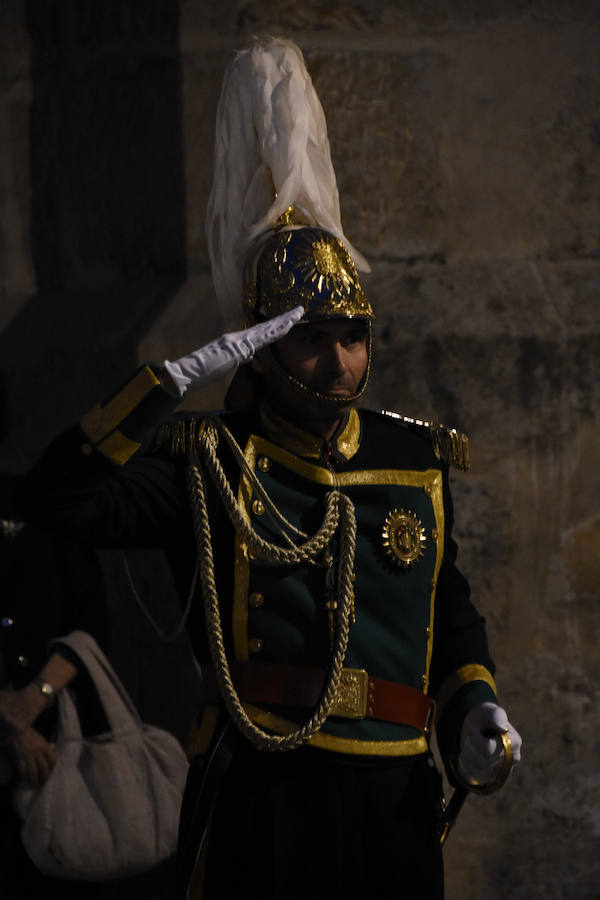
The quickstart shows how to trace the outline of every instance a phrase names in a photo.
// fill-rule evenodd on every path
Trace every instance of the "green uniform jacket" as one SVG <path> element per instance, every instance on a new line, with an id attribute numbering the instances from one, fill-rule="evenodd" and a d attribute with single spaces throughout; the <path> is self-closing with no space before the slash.
<path id="1" fill-rule="evenodd" d="M 470 601 L 468 583 L 455 567 L 456 547 L 451 535 L 453 518 L 447 467 L 425 427 L 388 414 L 352 410 L 329 443 L 300 430 L 264 408 L 252 414 L 224 414 L 223 419 L 270 498 L 287 520 L 307 534 L 313 534 L 323 519 L 325 494 L 336 486 L 350 497 L 356 510 L 355 621 L 351 627 L 345 666 L 426 693 L 437 701 L 438 741 L 446 762 L 457 756 L 461 721 L 469 708 L 497 697 L 483 620 Z M 87 415 L 80 426 L 58 438 L 31 472 L 24 500 L 28 517 L 48 522 L 97 545 L 117 547 L 162 547 L 167 553 L 184 597 L 189 588 L 197 556 L 186 477 L 188 451 L 197 444 L 203 428 L 203 418 L 181 417 L 156 430 L 177 402 L 160 387 L 151 369 L 145 366 L 116 396 Z M 215 483 L 206 478 L 216 577 L 229 660 L 327 668 L 331 657 L 325 570 L 321 566 L 268 564 L 252 557 L 246 543 L 233 531 Z M 429 736 L 414 727 L 368 717 L 359 719 L 332 716 L 311 740 L 315 746 L 348 754 L 400 756 L 426 752 Z M 264 537 L 282 543 L 275 526 L 223 440 L 216 451 L 234 493 L 252 526 Z M 282 732 L 308 717 L 310 710 L 254 703 L 249 709 L 252 719 L 273 731 Z M 193 646 L 201 664 L 209 661 L 201 596 L 196 597 L 188 623 Z"/>

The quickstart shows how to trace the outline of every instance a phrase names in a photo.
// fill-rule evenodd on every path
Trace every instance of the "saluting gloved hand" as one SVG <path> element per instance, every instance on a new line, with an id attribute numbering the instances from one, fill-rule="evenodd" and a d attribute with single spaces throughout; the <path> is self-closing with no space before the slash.
<path id="1" fill-rule="evenodd" d="M 513 765 L 520 761 L 522 740 L 518 733 L 510 723 L 504 709 L 492 702 L 486 702 L 471 710 L 464 719 L 461 734 L 461 749 L 458 760 L 458 772 L 465 782 L 473 784 L 483 785 L 492 783 L 498 775 L 503 765 L 504 757 L 504 749 L 500 734 L 507 734 L 512 746 Z"/>
<path id="2" fill-rule="evenodd" d="M 304 307 L 300 305 L 276 317 L 243 330 L 226 334 L 195 351 L 175 361 L 164 360 L 163 365 L 182 397 L 190 384 L 198 386 L 207 384 L 218 379 L 239 364 L 248 362 L 257 351 L 285 336 L 304 314 Z"/>

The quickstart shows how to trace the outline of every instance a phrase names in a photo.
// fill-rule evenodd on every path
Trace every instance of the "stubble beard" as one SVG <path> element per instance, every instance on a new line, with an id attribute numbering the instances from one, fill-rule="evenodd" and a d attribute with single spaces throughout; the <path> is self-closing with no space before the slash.
<path id="1" fill-rule="evenodd" d="M 323 394 L 323 399 L 318 399 L 307 394 L 303 394 L 302 390 L 276 376 L 263 380 L 263 393 L 267 400 L 274 409 L 287 420 L 306 430 L 318 433 L 329 430 L 350 411 L 353 405 L 350 399 L 354 393 L 349 389 L 343 388 L 348 398 L 348 404 L 340 403 L 344 395 L 336 394 L 328 402 L 327 394 L 323 392 L 321 387 L 306 385 L 309 389 Z"/>

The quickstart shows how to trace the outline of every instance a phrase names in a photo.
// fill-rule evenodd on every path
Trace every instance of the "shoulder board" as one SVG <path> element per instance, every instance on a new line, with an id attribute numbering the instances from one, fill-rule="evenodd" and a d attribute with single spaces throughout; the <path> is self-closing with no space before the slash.
<path id="1" fill-rule="evenodd" d="M 411 418 L 387 410 L 379 409 L 379 414 L 390 418 L 402 426 L 421 434 L 429 440 L 438 459 L 447 464 L 467 472 L 470 466 L 469 441 L 468 437 L 454 429 L 443 425 Z"/>
<path id="2" fill-rule="evenodd" d="M 165 453 L 171 457 L 186 457 L 197 452 L 199 448 L 199 441 L 205 426 L 205 415 L 200 413 L 200 417 L 188 416 L 166 422 L 157 429 L 151 447 L 152 451 Z"/>

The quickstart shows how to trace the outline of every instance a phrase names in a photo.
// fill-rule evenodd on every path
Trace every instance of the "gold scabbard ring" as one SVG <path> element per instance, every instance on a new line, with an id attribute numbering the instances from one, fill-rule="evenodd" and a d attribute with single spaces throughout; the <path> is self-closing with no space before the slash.
<path id="1" fill-rule="evenodd" d="M 503 750 L 502 764 L 495 778 L 490 782 L 466 781 L 459 776 L 455 766 L 452 765 L 453 774 L 461 786 L 470 792 L 482 795 L 493 793 L 502 787 L 506 781 L 513 767 L 513 755 L 512 744 L 507 732 L 500 732 L 499 736 L 502 742 Z"/>

